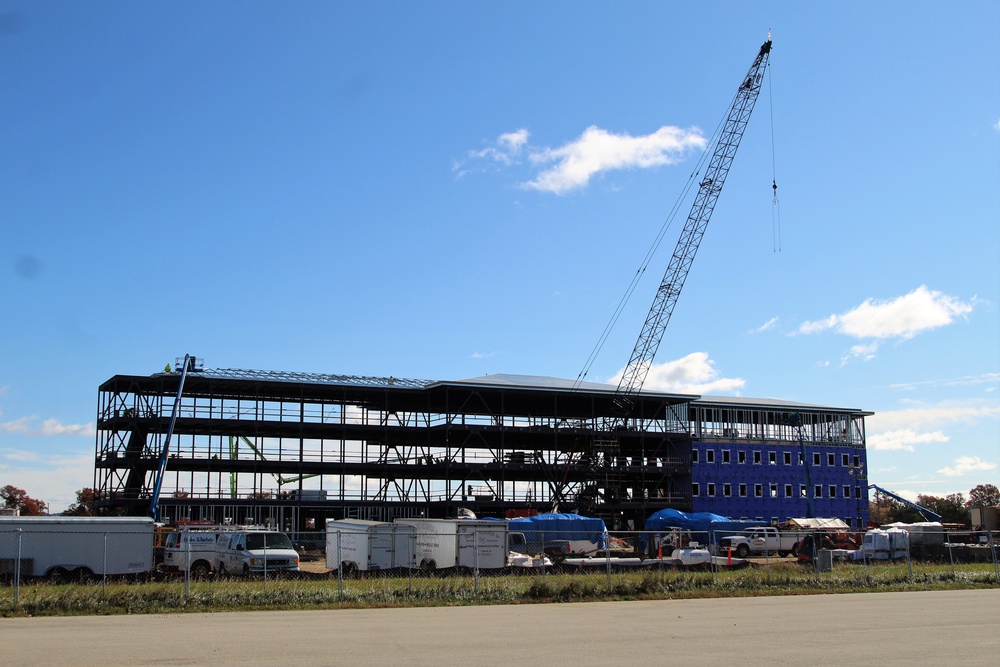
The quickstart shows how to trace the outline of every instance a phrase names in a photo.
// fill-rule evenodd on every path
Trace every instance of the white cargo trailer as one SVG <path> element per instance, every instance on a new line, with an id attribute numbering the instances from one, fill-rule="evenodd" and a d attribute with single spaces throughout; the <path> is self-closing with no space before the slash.
<path id="1" fill-rule="evenodd" d="M 383 522 L 351 519 L 326 521 L 326 564 L 329 569 L 342 569 L 346 573 L 360 571 L 415 567 L 414 552 L 417 532 L 413 526 Z"/>
<path id="2" fill-rule="evenodd" d="M 118 517 L 65 517 L 61 516 L 21 517 L 1 516 L 0 521 L 0 574 L 9 576 L 15 573 L 20 558 L 20 576 L 46 576 L 58 580 L 82 579 L 94 576 L 134 574 L 150 572 L 153 568 L 154 521 L 148 518 Z"/>
<path id="3" fill-rule="evenodd" d="M 453 568 L 482 569 L 498 569 L 506 567 L 509 553 L 507 521 L 406 518 L 394 520 L 398 524 L 413 526 L 416 532 L 415 562 L 419 568 L 429 570 Z"/>

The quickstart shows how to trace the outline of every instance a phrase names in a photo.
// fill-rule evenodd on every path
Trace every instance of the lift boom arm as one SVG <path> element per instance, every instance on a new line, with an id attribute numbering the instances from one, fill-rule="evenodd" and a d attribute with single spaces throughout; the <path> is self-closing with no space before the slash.
<path id="1" fill-rule="evenodd" d="M 759 94 L 771 47 L 769 39 L 762 46 L 747 74 L 743 79 L 732 105 L 684 227 L 617 389 L 614 401 L 616 419 L 609 430 L 622 425 L 631 413 L 635 397 L 641 390 L 667 325 L 670 319 L 727 176 Z"/>
<path id="2" fill-rule="evenodd" d="M 927 521 L 938 522 L 942 519 L 941 515 L 927 508 L 921 506 L 879 486 L 872 484 L 868 488 L 888 496 L 893 499 L 905 505 L 914 509 L 922 515 Z"/>

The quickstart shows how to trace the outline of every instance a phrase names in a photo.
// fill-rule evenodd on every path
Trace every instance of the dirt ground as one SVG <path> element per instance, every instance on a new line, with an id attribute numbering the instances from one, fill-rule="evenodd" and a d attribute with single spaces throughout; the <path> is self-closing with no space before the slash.
<path id="1" fill-rule="evenodd" d="M 323 574 L 332 571 L 327 566 L 323 554 L 319 553 L 312 553 L 306 552 L 301 556 L 300 563 L 300 570 L 314 574 Z"/>

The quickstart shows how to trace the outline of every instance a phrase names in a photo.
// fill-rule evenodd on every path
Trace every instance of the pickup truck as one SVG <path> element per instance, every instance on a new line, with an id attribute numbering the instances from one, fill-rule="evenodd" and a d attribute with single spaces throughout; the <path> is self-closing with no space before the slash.
<path id="1" fill-rule="evenodd" d="M 763 526 L 744 531 L 740 534 L 723 537 L 720 541 L 720 550 L 724 553 L 731 549 L 733 554 L 739 558 L 746 558 L 752 555 L 761 555 L 776 554 L 781 557 L 785 557 L 789 555 L 797 555 L 799 544 L 802 538 L 801 533 L 782 533 L 773 527 Z"/>

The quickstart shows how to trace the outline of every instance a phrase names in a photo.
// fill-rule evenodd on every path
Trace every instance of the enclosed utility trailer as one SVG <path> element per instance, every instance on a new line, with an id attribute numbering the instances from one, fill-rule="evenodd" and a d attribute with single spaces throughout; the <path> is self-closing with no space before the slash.
<path id="1" fill-rule="evenodd" d="M 341 569 L 346 572 L 415 567 L 414 555 L 416 534 L 414 526 L 384 522 L 350 519 L 326 521 L 326 565 L 330 570 Z"/>
<path id="2" fill-rule="evenodd" d="M 406 518 L 394 520 L 397 525 L 412 526 L 415 530 L 415 562 L 420 569 L 430 570 L 454 568 L 481 569 L 500 569 L 506 567 L 509 553 L 507 521 L 498 520 Z"/>
<path id="3" fill-rule="evenodd" d="M 153 569 L 154 522 L 151 518 L 126 517 L 0 516 L 0 574 L 10 576 L 17 573 L 21 576 L 45 576 L 57 579 L 85 578 L 94 576 L 148 573 Z"/>

